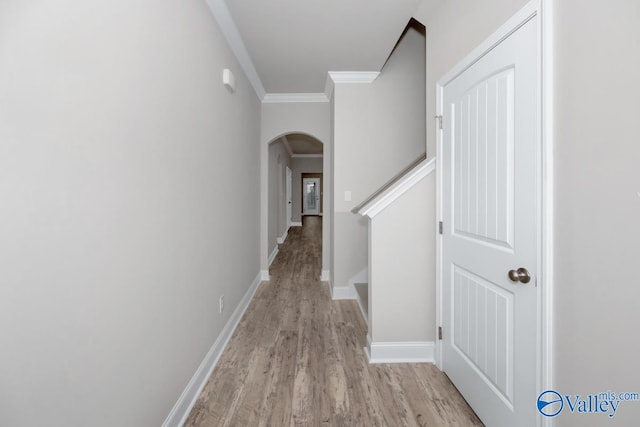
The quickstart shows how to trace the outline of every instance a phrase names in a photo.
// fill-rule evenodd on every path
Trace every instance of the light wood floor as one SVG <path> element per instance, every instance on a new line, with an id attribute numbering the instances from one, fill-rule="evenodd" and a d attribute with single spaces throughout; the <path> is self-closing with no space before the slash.
<path id="1" fill-rule="evenodd" d="M 304 217 L 304 227 L 293 227 L 270 270 L 271 282 L 262 282 L 184 426 L 472 426 L 483 425 L 444 374 L 431 364 L 369 365 L 363 351 L 366 341 L 366 327 L 355 301 L 331 301 L 328 285 L 318 281 L 321 267 L 321 217 Z"/>

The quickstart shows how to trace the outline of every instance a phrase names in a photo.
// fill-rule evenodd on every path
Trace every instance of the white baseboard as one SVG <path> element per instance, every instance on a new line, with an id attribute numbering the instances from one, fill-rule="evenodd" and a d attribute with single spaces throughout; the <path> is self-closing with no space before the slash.
<path id="1" fill-rule="evenodd" d="M 326 282 L 330 281 L 330 271 L 328 270 L 322 270 L 321 274 L 320 281 Z"/>
<path id="2" fill-rule="evenodd" d="M 435 342 L 371 342 L 369 336 L 367 337 L 368 345 L 365 350 L 369 363 L 373 364 L 380 363 L 435 363 Z"/>
<path id="3" fill-rule="evenodd" d="M 260 277 L 262 281 L 270 281 L 270 275 L 268 270 L 261 270 L 260 273 L 261 277 Z"/>
<path id="4" fill-rule="evenodd" d="M 232 335 L 253 297 L 261 281 L 261 274 L 258 274 L 227 322 L 218 337 L 213 344 L 171 411 L 163 423 L 161 427 L 179 427 L 183 425 L 197 399 L 213 371 L 220 357 L 227 345 Z"/>
<path id="5" fill-rule="evenodd" d="M 269 256 L 268 260 L 268 264 L 270 267 L 273 262 L 279 251 L 277 245 L 276 246 L 273 250 Z"/>
<path id="6" fill-rule="evenodd" d="M 357 300 L 357 294 L 353 285 L 349 285 L 345 286 L 331 286 L 332 292 L 332 300 Z"/>
<path id="7" fill-rule="evenodd" d="M 302 226 L 302 222 L 301 221 L 299 222 L 293 222 L 292 221 L 291 226 L 297 227 L 301 227 Z"/>
<path id="8" fill-rule="evenodd" d="M 288 234 L 288 230 L 289 229 L 285 230 L 285 231 L 281 237 L 277 237 L 277 243 L 279 244 L 283 244 L 285 241 Z"/>

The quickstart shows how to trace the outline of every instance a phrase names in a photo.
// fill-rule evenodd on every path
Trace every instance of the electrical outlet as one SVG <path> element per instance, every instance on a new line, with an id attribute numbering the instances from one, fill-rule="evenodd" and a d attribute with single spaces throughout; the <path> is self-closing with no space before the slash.
<path id="1" fill-rule="evenodd" d="M 219 299 L 219 312 L 222 313 L 224 308 L 224 295 L 221 295 Z"/>

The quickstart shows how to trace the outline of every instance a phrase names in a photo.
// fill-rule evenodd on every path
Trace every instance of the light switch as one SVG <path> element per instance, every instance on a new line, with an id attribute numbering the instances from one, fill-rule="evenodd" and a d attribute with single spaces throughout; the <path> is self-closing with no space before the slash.
<path id="1" fill-rule="evenodd" d="M 345 191 L 344 194 L 344 200 L 346 201 L 350 201 L 352 200 L 352 196 L 351 191 Z"/>

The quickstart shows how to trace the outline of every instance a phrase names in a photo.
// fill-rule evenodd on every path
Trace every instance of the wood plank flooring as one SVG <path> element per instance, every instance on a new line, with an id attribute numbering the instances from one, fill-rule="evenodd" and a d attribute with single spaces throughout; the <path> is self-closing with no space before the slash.
<path id="1" fill-rule="evenodd" d="M 184 425 L 201 427 L 230 426 L 482 426 L 480 421 L 445 375 L 431 364 L 369 365 L 363 350 L 366 343 L 366 327 L 355 301 L 332 301 L 327 284 L 319 282 L 321 263 L 321 217 L 303 217 L 303 227 L 293 227 L 270 270 L 271 281 L 262 283 Z"/>

